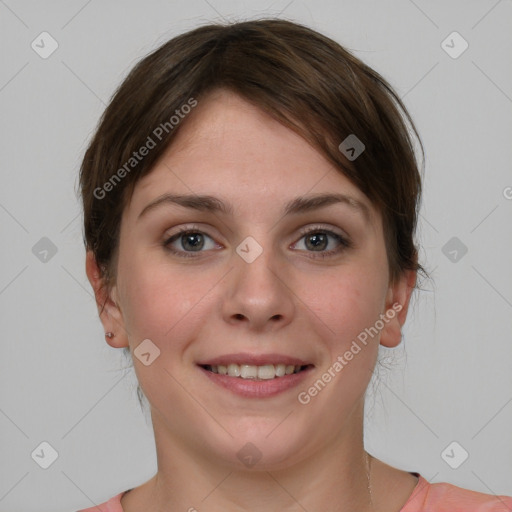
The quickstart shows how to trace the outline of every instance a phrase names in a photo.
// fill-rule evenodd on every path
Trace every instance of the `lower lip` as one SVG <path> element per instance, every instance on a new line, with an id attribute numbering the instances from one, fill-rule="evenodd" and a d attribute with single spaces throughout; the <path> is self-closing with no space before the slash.
<path id="1" fill-rule="evenodd" d="M 312 369 L 312 367 L 306 369 L 301 372 L 265 380 L 244 379 L 239 377 L 232 377 L 215 373 L 198 366 L 203 373 L 216 384 L 223 387 L 240 396 L 251 398 L 265 398 L 274 396 L 286 391 L 300 384 L 309 374 Z"/>

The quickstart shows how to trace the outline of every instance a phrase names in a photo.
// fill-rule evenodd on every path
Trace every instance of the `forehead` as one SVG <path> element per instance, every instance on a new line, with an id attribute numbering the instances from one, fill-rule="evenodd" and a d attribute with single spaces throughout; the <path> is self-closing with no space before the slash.
<path id="1" fill-rule="evenodd" d="M 237 177 L 254 180 L 263 174 L 276 179 L 289 177 L 293 172 L 296 176 L 299 167 L 305 171 L 317 168 L 325 174 L 328 163 L 323 156 L 296 133 L 283 125 L 254 105 L 230 91 L 216 90 L 201 100 L 189 117 L 164 155 L 162 160 L 171 160 L 175 163 L 188 161 L 204 169 L 214 167 L 221 173 L 223 169 L 232 170 L 237 167 Z M 279 169 L 279 173 L 274 172 Z"/>
<path id="2" fill-rule="evenodd" d="M 236 203 L 237 199 L 246 206 L 252 201 L 258 205 L 281 205 L 296 197 L 313 194 L 337 192 L 347 194 L 365 204 L 372 218 L 376 212 L 367 197 L 323 155 L 298 134 L 277 121 L 257 107 L 230 91 L 217 90 L 200 101 L 151 172 L 137 183 L 132 200 L 136 209 L 141 210 L 147 202 L 167 192 L 183 194 L 206 194 L 225 198 L 230 202 Z"/>

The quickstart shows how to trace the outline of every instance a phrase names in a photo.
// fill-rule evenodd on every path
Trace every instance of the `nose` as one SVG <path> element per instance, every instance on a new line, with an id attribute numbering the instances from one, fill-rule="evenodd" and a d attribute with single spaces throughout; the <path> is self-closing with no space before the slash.
<path id="1" fill-rule="evenodd" d="M 232 325 L 240 324 L 253 331 L 272 331 L 282 328 L 290 323 L 294 315 L 296 304 L 289 277 L 289 266 L 284 262 L 279 263 L 273 251 L 265 248 L 262 253 L 252 262 L 248 263 L 236 253 L 233 254 L 234 268 L 228 275 L 224 284 L 225 288 L 222 310 L 224 320 Z"/>

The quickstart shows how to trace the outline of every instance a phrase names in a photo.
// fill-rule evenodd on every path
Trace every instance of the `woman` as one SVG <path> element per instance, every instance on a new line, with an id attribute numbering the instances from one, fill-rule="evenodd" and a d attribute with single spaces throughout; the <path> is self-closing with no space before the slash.
<path id="1" fill-rule="evenodd" d="M 418 273 L 422 271 L 414 238 L 422 184 L 410 136 L 417 133 L 398 96 L 380 76 L 332 40 L 293 22 L 271 19 L 197 28 L 170 41 L 137 64 L 116 92 L 85 155 L 80 173 L 87 253 L 86 271 L 95 293 L 108 344 L 130 351 L 141 390 L 149 401 L 157 451 L 158 470 L 152 479 L 109 500 L 98 508 L 113 512 L 181 510 L 251 510 L 366 511 L 511 510 L 512 498 L 482 494 L 445 484 L 429 484 L 421 475 L 393 468 L 365 452 L 363 440 L 363 402 L 380 346 L 397 347 Z"/>

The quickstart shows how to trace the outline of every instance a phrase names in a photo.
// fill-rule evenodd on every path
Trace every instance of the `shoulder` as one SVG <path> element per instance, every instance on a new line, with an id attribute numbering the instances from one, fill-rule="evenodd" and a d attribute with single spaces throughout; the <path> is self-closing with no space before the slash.
<path id="1" fill-rule="evenodd" d="M 418 482 L 413 492 L 400 512 L 508 512 L 512 511 L 512 497 L 508 496 L 487 494 L 466 489 L 447 483 L 437 483 L 431 484 L 419 474 L 418 476 Z"/>
<path id="2" fill-rule="evenodd" d="M 121 504 L 121 497 L 128 491 L 125 491 L 113 497 L 105 503 L 88 508 L 77 511 L 78 512 L 123 512 Z"/>

